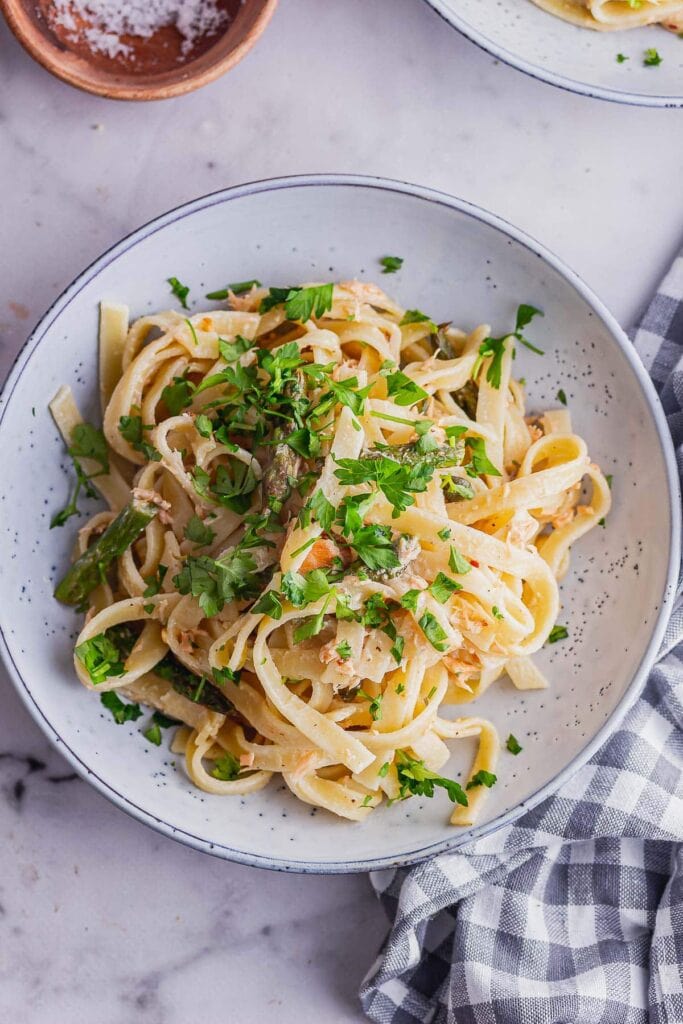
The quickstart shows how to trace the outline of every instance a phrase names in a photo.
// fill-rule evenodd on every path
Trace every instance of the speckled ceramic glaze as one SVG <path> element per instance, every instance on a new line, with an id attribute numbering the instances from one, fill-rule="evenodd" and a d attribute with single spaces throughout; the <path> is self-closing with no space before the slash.
<path id="1" fill-rule="evenodd" d="M 3 454 L 1 601 L 2 650 L 13 680 L 32 715 L 77 769 L 116 804 L 159 830 L 200 849 L 246 863 L 299 871 L 354 871 L 417 861 L 502 825 L 551 792 L 601 743 L 638 693 L 661 638 L 678 562 L 678 498 L 674 459 L 665 422 L 650 382 L 619 327 L 578 278 L 536 243 L 498 219 L 459 200 L 415 186 L 364 178 L 312 176 L 253 184 L 205 197 L 167 214 L 131 235 L 86 270 L 56 302 L 27 342 L 5 387 L 0 408 L 0 443 Z M 72 644 L 81 618 L 51 599 L 54 582 L 67 564 L 76 525 L 49 531 L 50 515 L 63 504 L 69 487 L 63 447 L 46 407 L 60 383 L 70 384 L 86 417 L 97 419 L 97 306 L 101 298 L 128 303 L 134 316 L 173 305 L 165 279 L 173 274 L 191 286 L 190 299 L 201 307 L 203 292 L 252 276 L 273 284 L 351 276 L 379 279 L 378 258 L 389 253 L 405 257 L 402 271 L 381 281 L 402 303 L 469 328 L 486 319 L 499 334 L 512 324 L 518 302 L 530 302 L 546 312 L 529 330 L 547 354 L 540 358 L 520 349 L 518 373 L 527 376 L 530 410 L 556 405 L 557 389 L 564 388 L 575 424 L 604 470 L 614 475 L 614 507 L 605 529 L 596 529 L 574 548 L 571 571 L 562 588 L 561 622 L 568 626 L 570 639 L 545 649 L 538 659 L 553 683 L 547 692 L 520 694 L 506 681 L 494 685 L 475 709 L 495 721 L 504 737 L 512 731 L 525 749 L 517 758 L 505 753 L 481 823 L 474 831 L 449 827 L 446 798 L 416 799 L 374 813 L 365 824 L 350 824 L 301 804 L 277 783 L 247 799 L 210 797 L 191 786 L 167 749 L 148 745 L 137 722 L 119 726 L 77 682 L 72 667 Z M 462 772 L 473 752 L 468 741 L 456 745 L 448 772 Z"/>
<path id="2" fill-rule="evenodd" d="M 683 107 L 683 44 L 678 36 L 655 25 L 622 32 L 600 32 L 572 25 L 541 9 L 529 0 L 426 0 L 447 21 L 474 42 L 501 60 L 535 77 L 563 88 L 590 96 L 624 103 L 664 107 Z M 656 48 L 663 61 L 657 66 L 646 66 L 642 59 L 647 48 Z M 619 52 L 629 59 L 617 62 Z"/>

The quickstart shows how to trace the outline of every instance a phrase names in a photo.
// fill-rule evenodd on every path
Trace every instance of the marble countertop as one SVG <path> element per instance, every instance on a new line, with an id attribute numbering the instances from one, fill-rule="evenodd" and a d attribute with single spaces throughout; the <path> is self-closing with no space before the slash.
<path id="1" fill-rule="evenodd" d="M 0 224 L 0 369 L 4 375 L 32 325 L 74 275 L 109 245 L 150 217 L 195 196 L 247 180 L 306 171 L 347 171 L 391 176 L 434 186 L 489 208 L 530 232 L 575 267 L 626 326 L 635 318 L 681 241 L 682 112 L 623 107 L 575 97 L 497 63 L 453 32 L 422 0 L 284 0 L 258 47 L 228 76 L 195 94 L 158 104 L 118 104 L 75 92 L 35 65 L 0 24 L 0 179 L 3 185 Z M 0 1019 L 19 1024 L 169 1024 L 215 1018 L 238 1024 L 361 1022 L 354 993 L 387 928 L 366 877 L 295 877 L 233 866 L 181 847 L 130 819 L 76 777 L 31 721 L 3 673 L 0 682 L 0 822 Z"/>

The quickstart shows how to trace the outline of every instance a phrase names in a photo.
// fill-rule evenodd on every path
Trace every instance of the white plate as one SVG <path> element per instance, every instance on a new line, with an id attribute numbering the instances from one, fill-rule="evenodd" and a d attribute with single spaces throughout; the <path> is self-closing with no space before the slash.
<path id="1" fill-rule="evenodd" d="M 155 828 L 197 848 L 246 863 L 300 871 L 355 871 L 417 861 L 502 825 L 552 791 L 605 738 L 637 694 L 660 641 L 678 564 L 678 492 L 674 457 L 665 421 L 649 380 L 617 324 L 574 274 L 535 242 L 494 217 L 456 199 L 411 185 L 360 178 L 315 176 L 252 184 L 205 197 L 167 214 L 128 237 L 85 271 L 54 304 L 25 346 L 5 388 L 0 407 L 0 447 L 4 458 L 0 621 L 5 661 L 30 712 L 75 768 L 118 805 Z M 416 798 L 374 813 L 365 824 L 348 823 L 303 805 L 277 784 L 246 799 L 211 797 L 191 786 L 167 749 L 150 746 L 139 733 L 140 722 L 118 727 L 96 698 L 77 683 L 72 666 L 72 642 L 81 618 L 52 600 L 52 586 L 67 563 L 76 528 L 48 530 L 49 517 L 64 501 L 68 485 L 63 447 L 45 406 L 61 383 L 70 384 L 86 417 L 96 418 L 97 306 L 101 299 L 128 302 L 134 316 L 173 305 L 165 279 L 173 274 L 191 286 L 192 300 L 230 281 L 254 277 L 278 285 L 309 279 L 379 278 L 378 258 L 387 254 L 404 256 L 403 271 L 380 280 L 403 303 L 470 328 L 486 318 L 500 334 L 512 321 L 518 302 L 529 302 L 545 310 L 545 319 L 534 323 L 533 337 L 548 350 L 542 358 L 520 350 L 519 373 L 528 377 L 531 408 L 554 404 L 558 387 L 565 389 L 577 428 L 606 472 L 613 472 L 615 507 L 605 530 L 597 529 L 575 547 L 570 575 L 562 588 L 562 621 L 569 627 L 570 639 L 546 649 L 539 659 L 553 682 L 550 691 L 522 695 L 505 681 L 491 688 L 476 710 L 494 719 L 504 738 L 513 731 L 525 750 L 517 758 L 505 753 L 480 826 L 468 833 L 448 825 L 449 805 L 444 795 L 430 801 Z M 465 769 L 472 750 L 461 741 L 449 770 Z"/>
<path id="2" fill-rule="evenodd" d="M 659 107 L 683 107 L 683 40 L 656 25 L 622 32 L 600 32 L 574 26 L 544 11 L 529 0 L 426 0 L 438 13 L 465 36 L 496 57 L 532 76 L 577 93 L 623 103 Z M 663 59 L 659 66 L 645 66 L 643 60 L 644 50 L 655 47 Z M 618 64 L 616 57 L 619 52 L 628 57 L 627 61 Z"/>

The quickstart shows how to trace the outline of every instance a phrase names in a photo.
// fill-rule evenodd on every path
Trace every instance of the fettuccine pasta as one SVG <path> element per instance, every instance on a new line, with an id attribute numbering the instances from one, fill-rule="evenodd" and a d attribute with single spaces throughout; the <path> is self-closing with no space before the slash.
<path id="1" fill-rule="evenodd" d="M 558 619 L 558 579 L 568 571 L 572 544 L 607 515 L 611 490 L 563 408 L 526 417 L 523 384 L 512 376 L 515 351 L 537 310 L 521 305 L 513 333 L 495 338 L 486 324 L 468 333 L 399 306 L 374 284 L 351 282 L 269 290 L 252 281 L 225 291 L 229 308 L 193 314 L 166 311 L 129 323 L 125 306 L 101 306 L 100 387 L 104 431 L 82 422 L 69 388 L 62 388 L 50 406 L 77 468 L 77 492 L 52 525 L 62 525 L 77 509 L 78 490 L 97 491 L 108 504 L 79 531 L 74 564 L 56 589 L 57 598 L 86 612 L 73 659 L 78 678 L 121 722 L 136 720 L 142 704 L 156 710 L 143 736 L 159 745 L 164 727 L 178 726 L 172 742 L 195 786 L 215 795 L 250 794 L 278 775 L 301 801 L 360 822 L 378 805 L 443 790 L 454 804 L 452 823 L 470 826 L 495 779 L 500 745 L 495 727 L 465 708 L 505 673 L 521 691 L 548 685 L 531 658 L 547 640 Z M 441 775 L 454 743 L 475 741 L 471 771 L 460 781 Z"/>
<path id="2" fill-rule="evenodd" d="M 601 31 L 617 31 L 635 28 L 657 23 L 674 32 L 683 32 L 683 0 L 531 0 L 539 7 L 573 24 Z"/>

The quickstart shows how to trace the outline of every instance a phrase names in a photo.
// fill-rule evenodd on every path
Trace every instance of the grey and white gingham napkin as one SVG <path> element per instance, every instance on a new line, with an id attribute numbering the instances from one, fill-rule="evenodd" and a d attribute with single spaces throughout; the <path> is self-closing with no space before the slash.
<path id="1" fill-rule="evenodd" d="M 620 728 L 566 786 L 513 825 L 417 867 L 370 875 L 393 925 L 383 948 L 361 987 L 360 998 L 367 1016 L 378 1024 L 645 1024 L 683 1024 L 683 597 L 679 593 L 660 653 L 643 693 Z M 683 254 L 679 255 L 634 334 L 635 345 L 659 392 L 676 446 L 679 472 L 683 477 Z"/>

